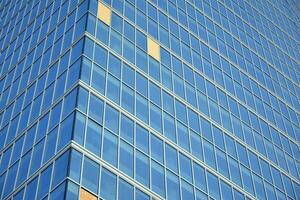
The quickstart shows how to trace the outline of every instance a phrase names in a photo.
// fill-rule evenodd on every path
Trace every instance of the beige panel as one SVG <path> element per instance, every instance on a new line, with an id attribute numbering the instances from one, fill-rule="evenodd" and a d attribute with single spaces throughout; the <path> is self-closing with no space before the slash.
<path id="1" fill-rule="evenodd" d="M 89 192 L 82 188 L 80 188 L 80 200 L 97 200 L 97 197 Z"/>
<path id="2" fill-rule="evenodd" d="M 106 24 L 109 25 L 110 25 L 111 19 L 111 10 L 107 6 L 100 2 L 98 4 L 98 12 L 97 17 Z"/>
<path id="3" fill-rule="evenodd" d="M 159 61 L 160 61 L 160 48 L 159 44 L 149 37 L 147 38 L 148 54 L 151 56 L 155 59 Z"/>

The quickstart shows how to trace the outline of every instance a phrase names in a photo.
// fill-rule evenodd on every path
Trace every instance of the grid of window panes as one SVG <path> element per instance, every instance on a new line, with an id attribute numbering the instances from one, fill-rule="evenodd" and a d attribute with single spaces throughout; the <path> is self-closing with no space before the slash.
<path id="1" fill-rule="evenodd" d="M 259 2 L 252 0 L 100 0 L 111 9 L 111 22 L 109 26 L 97 18 L 98 0 L 44 0 L 14 1 L 6 0 L 0 2 L 0 187 L 0 198 L 4 199 L 12 195 L 14 199 L 49 199 L 77 199 L 82 189 L 99 198 L 110 199 L 224 199 L 300 199 L 300 129 L 299 76 L 300 50 L 297 7 L 291 8 L 294 2 L 285 3 L 279 0 Z M 160 44 L 160 62 L 147 54 L 147 40 L 150 36 Z M 64 150 L 71 145 L 77 150 Z M 61 173 L 56 172 L 57 167 L 64 169 Z"/>
<path id="2" fill-rule="evenodd" d="M 101 116 L 106 108 L 88 110 L 88 121 L 83 116 L 81 125 L 103 130 L 96 136 L 102 138 L 97 149 L 88 140 L 88 127 L 86 133 L 87 138 L 78 140 L 79 143 L 120 170 L 147 186 L 157 194 L 165 198 L 172 199 L 169 195 L 176 195 L 169 192 L 167 180 L 158 189 L 155 184 L 152 169 L 157 163 L 166 168 L 157 177 L 165 176 L 170 171 L 177 177 L 180 197 L 184 199 L 182 195 L 186 195 L 185 182 L 195 187 L 189 190 L 191 195 L 197 196 L 195 191 L 200 191 L 217 199 L 221 197 L 222 190 L 210 191 L 197 187 L 195 183 L 199 177 L 195 176 L 192 164 L 184 168 L 192 172 L 188 175 L 184 176 L 180 169 L 173 171 L 168 167 L 164 155 L 166 151 L 165 143 L 172 144 L 178 153 L 175 157 L 177 165 L 185 162 L 180 160 L 181 150 L 194 162 L 213 172 L 212 176 L 223 179 L 234 185 L 250 198 L 273 199 L 299 198 L 299 130 L 299 89 L 298 85 L 299 63 L 297 59 L 299 43 L 297 32 L 292 21 L 287 21 L 292 32 L 285 33 L 286 28 L 279 27 L 270 20 L 260 10 L 260 5 L 246 1 L 166 1 L 129 1 L 107 0 L 103 2 L 112 10 L 111 22 L 109 26 L 97 18 L 97 1 L 91 1 L 87 25 L 88 36 L 85 41 L 81 79 L 90 86 L 88 90 L 92 90 L 100 95 L 97 100 L 88 100 L 92 107 L 103 107 L 106 97 L 115 107 L 115 112 L 124 111 L 126 116 L 143 124 L 149 132 L 159 138 L 164 144 L 161 148 L 161 158 L 153 157 L 150 146 L 147 174 L 150 180 L 138 180 L 138 171 L 132 172 L 122 166 L 121 151 L 116 150 L 126 141 L 131 153 L 127 155 L 134 162 L 126 168 L 137 164 L 134 158 L 137 146 L 136 140 L 123 138 L 117 126 L 122 130 L 122 114 L 116 114 L 113 130 L 106 126 L 106 117 Z M 150 36 L 160 42 L 161 63 L 147 55 L 147 38 Z M 111 151 L 111 156 L 105 157 L 105 134 L 110 135 L 116 149 Z M 272 39 L 278 37 L 277 29 L 285 44 Z M 276 16 L 280 18 L 287 17 L 280 11 Z M 137 131 L 132 127 L 132 132 L 138 135 Z M 286 45 L 290 46 L 290 51 L 286 50 Z M 280 5 L 279 1 L 272 8 Z M 275 34 L 269 29 L 277 30 Z M 152 141 L 150 135 L 149 146 Z"/>
<path id="3" fill-rule="evenodd" d="M 68 0 L 62 1 L 22 1 L 1 1 L 0 5 L 1 15 L 0 24 L 1 28 L 0 37 L 0 135 L 0 198 L 6 199 L 42 170 L 47 163 L 52 162 L 55 156 L 70 142 L 72 134 L 70 127 L 73 125 L 74 113 L 78 89 L 73 85 L 78 82 L 81 63 L 79 57 L 82 53 L 83 39 L 79 40 L 84 31 L 84 25 L 86 21 L 86 14 L 88 7 L 88 1 L 72 1 Z M 28 192 L 36 187 L 34 185 Z M 15 199 L 21 198 L 20 194 Z"/>
<path id="4" fill-rule="evenodd" d="M 64 199 L 73 200 L 78 198 L 80 191 L 80 183 L 85 187 L 89 188 L 93 192 L 97 193 L 99 187 L 100 189 L 100 194 L 103 198 L 108 199 L 120 197 L 127 195 L 128 198 L 142 200 L 150 200 L 149 195 L 134 186 L 126 180 L 103 167 L 85 155 L 74 149 L 69 149 L 57 155 L 53 161 L 45 165 L 39 173 L 34 175 L 23 185 L 18 190 L 13 196 L 13 199 L 21 200 L 22 199 L 49 199 L 53 200 Z M 13 177 L 17 171 L 17 167 L 15 167 L 13 172 L 9 177 Z M 5 189 L 6 192 L 11 185 L 9 185 Z"/>

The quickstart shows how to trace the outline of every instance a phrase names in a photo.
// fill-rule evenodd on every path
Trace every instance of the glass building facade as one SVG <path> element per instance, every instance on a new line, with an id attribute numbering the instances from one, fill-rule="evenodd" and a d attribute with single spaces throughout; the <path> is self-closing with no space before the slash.
<path id="1" fill-rule="evenodd" d="M 235 199 L 300 200 L 300 30 L 300 6 L 298 1 L 288 0 L 110 0 L 1 0 L 0 5 L 0 199 L 27 200 L 39 199 L 122 200 L 172 200 Z"/>

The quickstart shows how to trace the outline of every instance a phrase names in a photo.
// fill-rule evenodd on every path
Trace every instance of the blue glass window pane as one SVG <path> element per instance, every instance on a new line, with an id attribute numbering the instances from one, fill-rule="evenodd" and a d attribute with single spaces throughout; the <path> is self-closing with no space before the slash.
<path id="1" fill-rule="evenodd" d="M 63 200 L 64 198 L 66 184 L 65 182 L 63 183 L 53 190 L 50 195 L 50 200 Z"/>
<path id="2" fill-rule="evenodd" d="M 78 185 L 77 185 L 70 181 L 68 181 L 67 184 L 67 190 L 65 199 L 67 200 L 78 199 L 79 193 L 79 189 Z"/>
<path id="3" fill-rule="evenodd" d="M 186 109 L 185 105 L 180 102 L 176 100 L 175 104 L 176 108 L 176 118 L 180 120 L 185 123 L 187 123 L 187 120 Z"/>
<path id="4" fill-rule="evenodd" d="M 147 50 L 147 46 L 146 37 L 143 33 L 138 30 L 136 30 L 136 40 L 137 46 L 144 50 L 145 51 Z"/>
<path id="5" fill-rule="evenodd" d="M 209 195 L 210 195 L 215 199 L 220 199 L 220 194 L 219 187 L 218 178 L 212 174 L 211 173 L 207 173 L 207 177 L 208 191 Z"/>
<path id="6" fill-rule="evenodd" d="M 138 181 L 144 185 L 148 187 L 149 185 L 149 181 L 150 177 L 149 172 L 150 171 L 149 168 L 149 158 L 143 154 L 137 151 L 136 154 L 136 161 L 135 159 L 136 168 L 135 166 L 136 172 L 135 170 L 136 175 L 135 176 L 137 181 Z"/>
<path id="7" fill-rule="evenodd" d="M 58 129 L 57 127 L 51 131 L 47 136 L 46 143 L 45 151 L 43 161 L 43 163 L 47 162 L 53 155 L 54 157 L 54 154 L 56 149 L 56 145 Z"/>
<path id="8" fill-rule="evenodd" d="M 64 103 L 63 107 L 64 109 L 63 108 L 62 118 L 64 118 L 74 109 L 76 105 L 77 93 L 77 89 L 75 89 L 67 95 L 64 100 Z"/>
<path id="9" fill-rule="evenodd" d="M 20 158 L 22 148 L 25 136 L 24 138 L 24 135 L 18 139 L 15 143 L 13 152 L 11 161 L 11 165 L 13 163 Z"/>
<path id="10" fill-rule="evenodd" d="M 108 105 L 106 105 L 105 114 L 105 126 L 112 131 L 117 134 L 119 133 L 119 114 L 117 110 L 112 107 Z"/>
<path id="11" fill-rule="evenodd" d="M 104 132 L 103 146 L 103 150 L 102 155 L 103 159 L 109 163 L 114 166 L 117 166 L 117 161 L 118 151 L 117 147 L 118 143 L 117 137 L 113 134 L 105 129 Z"/>
<path id="12" fill-rule="evenodd" d="M 148 124 L 148 119 L 149 121 L 148 116 L 149 115 L 148 112 L 149 105 L 148 107 L 148 102 L 145 98 L 138 94 L 137 93 L 136 100 L 136 117 L 140 119 L 147 124 Z"/>
<path id="13" fill-rule="evenodd" d="M 238 155 L 240 162 L 246 166 L 249 167 L 249 163 L 248 158 L 246 147 L 245 147 L 239 143 L 237 143 L 237 147 Z"/>
<path id="14" fill-rule="evenodd" d="M 202 139 L 198 134 L 193 131 L 190 131 L 191 144 L 191 148 L 192 154 L 198 158 L 199 160 L 203 160 L 203 154 L 202 150 L 203 152 L 202 143 Z"/>
<path id="15" fill-rule="evenodd" d="M 243 182 L 244 187 L 246 190 L 247 191 L 252 194 L 255 195 L 254 192 L 254 191 L 252 183 L 252 178 L 250 170 L 242 165 L 241 166 L 241 171 Z"/>
<path id="16" fill-rule="evenodd" d="M 71 151 L 71 155 L 70 159 L 69 168 L 68 176 L 72 179 L 78 182 L 80 181 L 81 167 L 82 158 L 82 154 L 77 151 L 72 149 Z"/>
<path id="17" fill-rule="evenodd" d="M 87 109 L 88 103 L 87 105 L 88 99 L 88 91 L 84 89 L 81 86 L 78 91 L 77 104 L 77 108 L 84 113 L 87 113 Z"/>
<path id="18" fill-rule="evenodd" d="M 229 165 L 230 174 L 231 176 L 231 180 L 232 180 L 237 184 L 241 186 L 242 186 L 240 174 L 240 172 L 237 161 L 233 159 L 230 157 L 228 157 Z"/>
<path id="19" fill-rule="evenodd" d="M 132 144 L 133 144 L 134 129 L 134 125 L 132 120 L 131 120 L 127 117 L 124 115 L 122 115 L 121 118 L 121 128 L 120 133 L 121 137 L 127 141 L 128 142 Z"/>
<path id="20" fill-rule="evenodd" d="M 231 187 L 226 183 L 223 181 L 221 181 L 220 184 L 221 192 L 223 200 L 224 199 L 233 200 L 232 191 Z"/>
<path id="21" fill-rule="evenodd" d="M 126 199 L 131 200 L 129 199 L 134 199 L 134 190 L 133 186 L 128 183 L 125 181 L 121 179 L 119 179 L 118 194 L 119 199 L 122 198 L 122 199 Z"/>
<path id="22" fill-rule="evenodd" d="M 245 199 L 243 194 L 238 191 L 234 189 L 234 198 L 237 200 L 244 200 Z M 276 198 L 274 195 L 273 198 L 268 197 L 270 198 L 268 199 L 276 199 Z"/>
<path id="23" fill-rule="evenodd" d="M 192 183 L 193 182 L 192 173 L 191 164 L 191 160 L 187 157 L 180 153 L 179 155 L 180 167 L 180 172 L 181 176 Z"/>
<path id="24" fill-rule="evenodd" d="M 237 155 L 235 145 L 235 141 L 232 139 L 234 138 L 232 138 L 226 134 L 224 135 L 225 137 L 225 141 L 227 152 L 228 154 L 237 159 Z"/>
<path id="25" fill-rule="evenodd" d="M 25 198 L 26 200 L 35 199 L 36 191 L 37 189 L 38 177 L 36 177 L 27 185 Z"/>
<path id="26" fill-rule="evenodd" d="M 99 176 L 100 168 L 98 164 L 86 157 L 85 157 L 83 166 L 82 179 L 82 185 L 93 192 L 97 194 L 98 192 Z"/>
<path id="27" fill-rule="evenodd" d="M 194 131 L 199 132 L 200 130 L 200 125 L 198 120 L 198 116 L 195 112 L 190 109 L 188 109 L 188 113 L 189 125 Z"/>
<path id="28" fill-rule="evenodd" d="M 151 198 L 143 192 L 137 189 L 134 191 L 136 191 L 135 194 L 137 200 L 148 200 Z"/>
<path id="29" fill-rule="evenodd" d="M 177 152 L 174 148 L 167 144 L 166 143 L 165 149 L 166 165 L 167 167 L 177 173 L 178 171 L 178 160 L 177 162 L 178 157 Z"/>
<path id="30" fill-rule="evenodd" d="M 151 187 L 153 191 L 157 193 L 163 197 L 165 197 L 165 178 L 164 171 L 163 167 L 154 161 L 152 161 L 151 164 Z"/>
<path id="31" fill-rule="evenodd" d="M 102 131 L 102 127 L 93 121 L 89 119 L 88 122 L 86 134 L 86 140 L 85 147 L 92 152 L 98 156 L 100 156 L 101 148 Z"/>
<path id="32" fill-rule="evenodd" d="M 28 172 L 30 163 L 31 152 L 33 151 L 30 151 L 28 152 L 21 158 L 21 162 L 19 168 L 19 172 L 16 184 L 16 186 L 19 186 L 27 177 Z"/>
<path id="33" fill-rule="evenodd" d="M 41 138 L 45 136 L 47 132 L 47 128 L 49 119 L 49 114 L 47 113 L 46 115 L 42 117 L 42 120 L 41 118 L 38 124 L 37 134 L 36 135 L 35 142 L 38 142 Z"/>
<path id="34" fill-rule="evenodd" d="M 150 100 L 156 104 L 157 105 L 161 106 L 161 92 L 159 87 L 153 83 L 151 82 L 149 82 L 149 86 Z"/>
<path id="35" fill-rule="evenodd" d="M 182 199 L 194 199 L 193 187 L 185 181 L 182 180 L 181 182 L 182 184 Z"/>
<path id="36" fill-rule="evenodd" d="M 122 95 L 121 106 L 126 109 L 126 110 L 132 114 L 134 114 L 134 90 L 133 90 L 125 85 L 126 84 L 122 84 Z"/>
<path id="37" fill-rule="evenodd" d="M 117 58 L 117 57 L 112 54 L 109 54 L 109 58 L 108 69 L 109 72 L 118 78 L 120 78 L 121 72 L 121 60 Z"/>
<path id="38" fill-rule="evenodd" d="M 221 151 L 218 149 L 216 149 L 216 155 L 217 163 L 218 171 L 226 177 L 230 178 L 229 177 L 228 164 L 227 162 L 226 155 L 223 151 Z"/>
<path id="39" fill-rule="evenodd" d="M 173 115 L 174 115 L 174 104 L 173 97 L 169 94 L 164 91 L 163 92 L 163 109 Z"/>
<path id="40" fill-rule="evenodd" d="M 3 191 L 3 197 L 5 197 L 13 191 L 15 182 L 15 178 L 17 174 L 18 166 L 19 162 L 16 162 L 13 166 L 9 168 L 7 175 L 7 177 L 5 183 L 5 187 Z"/>
<path id="41" fill-rule="evenodd" d="M 134 64 L 135 64 L 135 47 L 133 43 L 126 39 L 124 39 L 123 44 L 123 55 L 125 59 L 126 59 L 130 62 Z"/>
<path id="42" fill-rule="evenodd" d="M 39 187 L 37 195 L 37 198 L 40 199 L 44 197 L 49 190 L 51 178 L 52 169 L 52 165 L 48 167 L 42 172 L 41 173 L 39 183 Z"/>
<path id="43" fill-rule="evenodd" d="M 39 143 L 35 145 L 33 152 L 31 166 L 30 171 L 30 175 L 32 175 L 40 166 L 43 153 L 44 145 L 44 138 L 43 140 L 39 142 Z"/>
<path id="44" fill-rule="evenodd" d="M 148 66 L 147 64 L 148 58 L 146 53 L 138 48 L 136 50 L 136 66 L 140 69 L 144 71 L 146 73 L 148 73 Z M 137 85 L 138 87 L 138 84 Z"/>
<path id="45" fill-rule="evenodd" d="M 82 114 L 80 112 L 76 112 L 75 123 L 74 125 L 73 140 L 77 143 L 81 145 L 83 145 L 85 133 L 86 119 L 86 117 Z"/>
<path id="46" fill-rule="evenodd" d="M 162 118 L 161 109 L 153 104 L 151 102 L 150 107 L 150 126 L 159 132 L 163 131 L 162 130 Z"/>
<path id="47" fill-rule="evenodd" d="M 177 121 L 177 130 L 178 144 L 179 146 L 187 150 L 188 152 L 189 150 L 189 146 L 190 148 L 189 141 L 189 135 L 187 127 L 185 126 L 181 123 Z"/>
<path id="48" fill-rule="evenodd" d="M 107 54 L 108 56 L 107 50 L 106 50 L 100 46 L 96 44 L 95 49 L 94 57 L 94 61 L 103 68 L 105 69 L 107 64 Z"/>
<path id="49" fill-rule="evenodd" d="M 116 179 L 117 179 L 116 175 L 115 175 L 109 171 L 104 168 L 102 168 L 101 175 L 101 181 L 100 196 L 105 199 L 112 199 L 110 200 L 116 199 L 116 188 L 117 184 Z"/>
<path id="50" fill-rule="evenodd" d="M 136 88 L 137 92 L 138 92 L 146 97 L 148 97 L 148 82 L 146 78 L 147 77 L 145 77 L 138 73 L 136 73 Z"/>
<path id="51" fill-rule="evenodd" d="M 124 172 L 128 175 L 132 177 L 133 177 L 133 150 L 132 146 L 128 145 L 128 144 L 122 141 L 121 140 L 120 147 L 120 155 L 119 166 L 120 170 Z"/>
<path id="52" fill-rule="evenodd" d="M 144 153 L 148 154 L 149 152 L 149 135 L 148 131 L 139 125 L 136 125 L 136 129 L 135 133 L 136 133 L 135 137 L 136 141 L 136 147 L 143 151 Z"/>
<path id="53" fill-rule="evenodd" d="M 180 196 L 179 181 L 177 176 L 172 173 L 168 171 L 167 172 L 167 199 L 169 199 L 180 200 Z"/>
<path id="54" fill-rule="evenodd" d="M 201 132 L 205 138 L 211 142 L 213 142 L 213 140 L 211 126 L 210 122 L 208 121 L 202 117 L 201 116 L 200 122 L 201 120 Z"/>
<path id="55" fill-rule="evenodd" d="M 208 106 L 207 98 L 203 93 L 199 92 L 198 91 L 197 95 L 199 107 L 200 112 L 201 112 L 207 115 L 207 116 L 209 115 Z"/>
<path id="56" fill-rule="evenodd" d="M 176 142 L 176 137 L 175 122 L 174 118 L 165 112 L 164 111 L 163 116 L 164 126 L 164 134 L 166 137 L 174 142 Z"/>
<path id="57" fill-rule="evenodd" d="M 109 31 L 109 27 L 102 22 L 103 21 L 97 20 L 97 27 L 96 38 L 103 42 L 104 44 L 108 45 Z"/>
<path id="58" fill-rule="evenodd" d="M 55 105 L 51 111 L 51 115 L 50 120 L 49 129 L 51 129 L 55 127 L 59 122 L 60 120 L 60 116 L 62 108 L 62 101 L 59 102 L 59 103 Z"/>
<path id="59" fill-rule="evenodd" d="M 129 86 L 133 88 L 134 88 L 135 84 L 135 79 L 134 74 L 135 76 L 135 71 L 129 66 L 127 64 L 123 63 L 122 67 L 123 66 L 122 70 L 123 68 L 122 77 L 124 82 Z"/>
<path id="60" fill-rule="evenodd" d="M 154 59 L 151 57 L 149 57 L 149 75 L 156 80 L 160 82 L 160 67 L 159 62 L 158 62 Z"/>
<path id="61" fill-rule="evenodd" d="M 161 140 L 157 137 L 153 135 L 151 135 L 151 154 L 152 158 L 156 159 L 158 161 L 163 164 L 164 163 L 163 150 L 163 144 L 162 140 Z"/>
<path id="62" fill-rule="evenodd" d="M 218 147 L 225 151 L 225 146 L 223 138 L 223 134 L 221 130 L 215 126 L 212 126 L 212 130 L 214 141 Z"/>
<path id="63" fill-rule="evenodd" d="M 206 191 L 206 185 L 205 172 L 204 168 L 199 165 L 195 163 L 193 163 L 194 175 L 195 179 L 195 183 L 196 187 L 197 187 L 203 191 L 207 192 Z"/>
<path id="64" fill-rule="evenodd" d="M 112 28 L 113 28 L 117 31 L 121 33 L 123 32 L 123 19 L 118 15 L 114 12 L 112 12 L 111 23 Z M 119 1 L 115 1 L 113 2 L 117 2 Z"/>
<path id="65" fill-rule="evenodd" d="M 104 94 L 105 88 L 105 71 L 99 66 L 95 64 L 94 63 L 92 73 L 92 77 L 91 86 L 96 89 L 96 90 L 102 94 Z"/>
<path id="66" fill-rule="evenodd" d="M 92 63 L 90 60 L 84 57 L 83 59 L 82 57 L 82 63 L 81 70 L 80 79 L 85 82 L 89 84 L 90 82 L 91 75 Z"/>
<path id="67" fill-rule="evenodd" d="M 67 151 L 55 161 L 54 166 L 53 178 L 52 183 L 52 188 L 53 188 L 63 181 L 66 178 L 68 169 L 69 157 L 69 151 Z"/>
<path id="68" fill-rule="evenodd" d="M 58 150 L 59 150 L 69 143 L 72 137 L 74 121 L 74 113 L 73 113 L 67 117 L 61 124 L 61 126 L 59 131 L 58 148 L 57 146 Z"/>
<path id="69" fill-rule="evenodd" d="M 107 97 L 112 100 L 117 104 L 119 105 L 120 103 L 120 81 L 111 75 L 109 73 L 107 81 Z"/>
<path id="70" fill-rule="evenodd" d="M 122 45 L 121 47 L 122 41 L 122 36 L 117 32 L 113 30 L 111 30 L 110 37 L 110 48 L 114 50 L 116 52 L 121 55 L 122 51 Z"/>
<path id="71" fill-rule="evenodd" d="M 78 59 L 75 63 L 74 62 L 70 68 L 69 67 L 68 73 L 68 77 L 66 87 L 67 90 L 69 88 L 77 82 L 80 77 L 81 73 L 81 59 Z"/>
<path id="72" fill-rule="evenodd" d="M 25 189 L 24 188 L 20 191 L 15 195 L 14 195 L 13 199 L 16 200 L 23 200 L 23 196 L 24 196 Z"/>

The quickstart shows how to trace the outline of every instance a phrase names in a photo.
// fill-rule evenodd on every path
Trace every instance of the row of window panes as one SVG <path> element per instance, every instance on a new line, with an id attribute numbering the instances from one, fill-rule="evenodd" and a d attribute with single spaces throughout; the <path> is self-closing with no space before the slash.
<path id="1" fill-rule="evenodd" d="M 86 156 L 83 157 L 81 153 L 73 151 L 74 155 L 71 157 L 70 170 L 69 174 L 70 178 L 78 183 L 81 183 L 82 186 L 87 189 L 94 194 L 98 195 L 102 198 L 107 199 L 135 199 L 148 200 L 150 199 L 148 195 L 136 188 L 125 180 L 120 177 L 114 173 L 102 166 Z"/>
<path id="2" fill-rule="evenodd" d="M 82 154 L 74 150 L 69 150 L 55 160 L 54 164 L 50 165 L 24 186 L 18 193 L 14 195 L 14 199 L 21 199 L 25 197 L 25 199 L 38 199 L 50 197 L 50 199 L 78 199 L 79 195 L 79 186 L 73 182 L 70 181 L 61 183 L 66 177 L 70 176 L 74 181 L 79 182 L 82 172 L 82 185 L 92 191 L 94 189 L 90 187 L 95 183 L 97 184 L 101 183 L 101 191 L 100 196 L 109 199 L 116 199 L 116 194 L 125 198 L 132 199 L 134 195 L 133 193 L 135 189 L 135 199 L 144 200 L 149 200 L 149 196 L 143 192 L 135 188 L 130 184 L 104 168 L 101 169 L 101 181 L 99 180 L 100 176 L 99 170 L 100 168 L 98 164 L 85 156 L 83 167 L 81 170 Z M 12 178 L 16 172 L 15 166 L 13 166 L 8 173 L 8 178 L 10 178 L 6 184 L 3 191 L 3 197 L 10 193 L 7 192 L 9 188 L 13 187 L 14 181 Z M 0 179 L 0 183 L 2 183 L 3 178 L 1 175 Z M 116 189 L 117 183 L 118 179 L 118 190 Z M 98 168 L 98 172 L 94 170 Z M 49 188 L 51 192 L 49 196 Z M 1 187 L 0 191 L 2 191 Z"/>
<path id="3" fill-rule="evenodd" d="M 47 195 L 50 190 L 54 189 L 58 185 L 66 178 L 68 171 L 68 166 L 70 150 L 66 152 L 49 165 L 27 184 L 26 190 L 25 199 L 41 199 Z M 31 150 L 21 160 L 16 162 L 13 166 L 10 167 L 8 171 L 0 176 L 0 196 L 4 199 L 16 188 L 20 186 L 27 177 L 26 173 L 29 168 Z M 33 157 L 32 160 L 29 176 L 38 170 L 39 167 L 34 169 L 34 172 L 32 167 L 35 163 L 39 161 L 42 153 L 36 153 L 34 152 L 42 151 L 44 140 L 43 140 L 34 147 L 39 150 L 33 150 L 33 156 L 35 156 L 39 155 L 39 158 Z M 19 164 L 21 166 L 18 168 Z"/>

